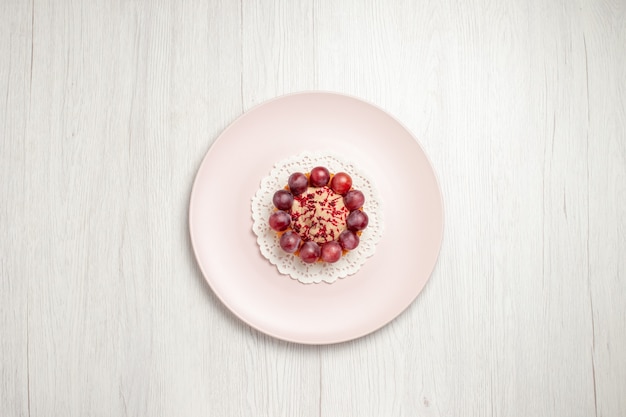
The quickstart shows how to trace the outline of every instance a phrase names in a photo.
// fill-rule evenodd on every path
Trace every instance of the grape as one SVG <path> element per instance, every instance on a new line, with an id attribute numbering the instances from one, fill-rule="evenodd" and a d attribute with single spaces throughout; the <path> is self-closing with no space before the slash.
<path id="1" fill-rule="evenodd" d="M 331 241 L 324 244 L 321 248 L 321 259 L 325 262 L 332 263 L 337 262 L 341 258 L 342 254 L 342 248 L 340 244 L 335 241 Z"/>
<path id="2" fill-rule="evenodd" d="M 322 187 L 327 185 L 330 179 L 330 174 L 327 168 L 321 167 L 316 167 L 311 170 L 309 181 L 312 187 Z"/>
<path id="3" fill-rule="evenodd" d="M 350 190 L 343 198 L 344 204 L 347 209 L 351 211 L 361 208 L 364 204 L 365 198 L 362 192 L 357 190 Z"/>
<path id="4" fill-rule="evenodd" d="M 295 196 L 299 195 L 306 191 L 308 184 L 308 179 L 303 173 L 297 172 L 292 174 L 291 174 L 288 180 L 288 183 L 291 193 Z"/>
<path id="5" fill-rule="evenodd" d="M 321 250 L 318 244 L 312 241 L 306 241 L 300 249 L 300 256 L 302 260 L 306 263 L 313 263 L 317 261 L 320 256 Z"/>
<path id="6" fill-rule="evenodd" d="M 292 253 L 296 251 L 300 245 L 301 239 L 299 235 L 292 231 L 288 231 L 281 236 L 280 241 L 280 246 L 285 252 Z"/>
<path id="7" fill-rule="evenodd" d="M 345 230 L 338 236 L 338 241 L 342 248 L 346 250 L 352 250 L 356 248 L 359 244 L 360 240 L 358 235 L 354 232 L 350 230 Z"/>
<path id="8" fill-rule="evenodd" d="M 287 213 L 283 211 L 275 211 L 269 218 L 269 224 L 272 229 L 276 231 L 283 231 L 287 229 L 291 223 L 291 216 Z"/>
<path id="9" fill-rule="evenodd" d="M 293 201 L 293 195 L 289 191 L 285 190 L 277 190 L 273 197 L 273 203 L 276 208 L 280 210 L 288 210 L 292 207 Z"/>
<path id="10" fill-rule="evenodd" d="M 358 231 L 362 230 L 366 228 L 368 224 L 368 218 L 367 214 L 359 210 L 355 210 L 350 213 L 347 218 L 346 222 L 348 229 L 354 231 Z"/>
<path id="11" fill-rule="evenodd" d="M 332 190 L 339 194 L 344 195 L 349 191 L 352 186 L 352 179 L 347 173 L 341 172 L 334 175 L 331 181 L 330 186 Z"/>

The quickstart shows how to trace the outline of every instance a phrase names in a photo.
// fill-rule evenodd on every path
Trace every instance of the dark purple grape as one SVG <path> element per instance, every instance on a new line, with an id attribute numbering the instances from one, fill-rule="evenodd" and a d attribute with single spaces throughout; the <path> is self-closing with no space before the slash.
<path id="1" fill-rule="evenodd" d="M 350 190 L 343 198 L 344 204 L 347 209 L 351 211 L 361 208 L 365 202 L 365 198 L 362 192 L 358 190 Z"/>
<path id="2" fill-rule="evenodd" d="M 273 199 L 273 203 L 276 208 L 280 210 L 288 210 L 292 207 L 293 201 L 293 195 L 289 191 L 282 189 L 284 190 L 279 190 L 274 194 Z"/>
<path id="3" fill-rule="evenodd" d="M 287 213 L 283 211 L 275 211 L 269 218 L 269 224 L 272 229 L 276 231 L 283 231 L 287 229 L 291 223 L 291 216 Z"/>
<path id="4" fill-rule="evenodd" d="M 288 185 L 291 192 L 294 196 L 300 195 L 307 190 L 308 186 L 308 179 L 303 173 L 297 172 L 292 174 L 291 174 L 288 180 Z"/>
<path id="5" fill-rule="evenodd" d="M 316 167 L 311 170 L 309 181 L 312 187 L 322 187 L 327 185 L 330 179 L 330 175 L 329 170 L 324 167 Z"/>
<path id="6" fill-rule="evenodd" d="M 355 210 L 350 213 L 347 218 L 346 222 L 348 229 L 354 231 L 358 231 L 362 230 L 366 228 L 368 224 L 368 216 L 364 212 L 359 210 Z"/>
<path id="7" fill-rule="evenodd" d="M 340 244 L 335 241 L 330 241 L 326 243 L 321 247 L 321 259 L 325 262 L 332 263 L 336 262 L 341 258 L 342 254 L 342 248 Z"/>
<path id="8" fill-rule="evenodd" d="M 356 248 L 359 244 L 360 240 L 359 236 L 354 232 L 350 230 L 345 230 L 338 236 L 338 241 L 342 248 L 346 250 L 352 250 Z"/>
<path id="9" fill-rule="evenodd" d="M 308 241 L 303 243 L 302 247 L 300 249 L 300 256 L 302 260 L 306 263 L 313 263 L 315 262 L 320 258 L 321 250 L 318 244 L 312 241 Z"/>
<path id="10" fill-rule="evenodd" d="M 301 242 L 301 239 L 299 235 L 292 231 L 288 231 L 282 235 L 280 239 L 280 245 L 282 249 L 286 252 L 291 253 L 295 252 L 298 248 Z"/>

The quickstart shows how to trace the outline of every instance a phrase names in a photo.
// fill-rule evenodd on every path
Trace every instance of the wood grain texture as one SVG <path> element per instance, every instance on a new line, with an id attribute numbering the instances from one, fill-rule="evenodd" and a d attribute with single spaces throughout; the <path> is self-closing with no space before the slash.
<path id="1" fill-rule="evenodd" d="M 2 234 L 0 241 L 0 415 L 12 416 L 29 415 L 29 380 L 30 368 L 28 353 L 30 349 L 28 336 L 29 282 L 31 267 L 28 261 L 33 255 L 26 232 L 32 237 L 33 230 L 28 228 L 29 220 L 26 213 L 28 201 L 22 196 L 29 182 L 26 169 L 27 159 L 25 143 L 28 129 L 29 109 L 31 90 L 30 70 L 31 66 L 32 34 L 31 27 L 32 15 L 30 6 L 23 2 L 12 1 L 0 3 L 0 230 Z"/>
<path id="2" fill-rule="evenodd" d="M 626 7 L 618 0 L 508 2 L 405 0 L 329 1 L 88 1 L 27 2 L 12 0 L 0 3 L 0 397 L 0 416 L 88 415 L 425 416 L 626 415 L 626 34 Z M 232 315 L 209 290 L 193 258 L 187 230 L 188 199 L 195 173 L 211 142 L 242 112 L 277 95 L 311 89 L 333 90 L 361 97 L 389 111 L 415 134 L 434 164 L 444 196 L 446 228 L 440 259 L 428 285 L 413 304 L 388 326 L 367 337 L 334 346 L 302 346 L 278 341 L 247 327 Z"/>

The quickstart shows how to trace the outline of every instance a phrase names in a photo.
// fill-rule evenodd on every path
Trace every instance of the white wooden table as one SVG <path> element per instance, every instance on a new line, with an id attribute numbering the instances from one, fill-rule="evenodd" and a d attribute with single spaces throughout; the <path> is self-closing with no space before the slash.
<path id="1" fill-rule="evenodd" d="M 625 416 L 626 408 L 626 6 L 623 0 L 553 1 L 320 0 L 228 1 L 40 1 L 2 0 L 0 12 L 0 416 Z M 208 288 L 193 258 L 187 228 L 188 199 L 195 172 L 211 143 L 229 123 L 254 105 L 284 93 L 319 89 L 346 93 L 373 102 L 397 117 L 417 136 L 436 167 L 444 196 L 446 227 L 440 259 L 428 285 L 411 307 L 384 329 L 356 341 L 330 346 L 304 346 L 278 341 L 253 330 L 234 317 Z"/>

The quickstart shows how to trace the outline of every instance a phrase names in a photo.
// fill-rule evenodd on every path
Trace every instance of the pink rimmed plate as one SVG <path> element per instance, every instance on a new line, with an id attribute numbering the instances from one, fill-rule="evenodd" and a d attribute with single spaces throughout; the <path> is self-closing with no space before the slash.
<path id="1" fill-rule="evenodd" d="M 352 97 L 327 92 L 307 92 L 280 97 L 255 107 L 233 122 L 216 140 L 207 153 L 198 171 L 191 193 L 189 219 L 192 246 L 203 274 L 214 293 L 240 319 L 260 331 L 280 339 L 304 344 L 330 344 L 354 339 L 375 331 L 395 318 L 415 300 L 429 278 L 437 259 L 443 235 L 443 210 L 441 194 L 433 169 L 426 155 L 410 132 L 391 116 L 377 107 Z M 250 203 L 260 184 L 260 180 L 271 172 L 274 162 L 305 151 L 331 151 L 356 162 L 375 182 L 384 204 L 384 234 L 374 254 L 357 273 L 332 283 L 303 284 L 282 274 L 261 255 L 253 232 Z"/>

